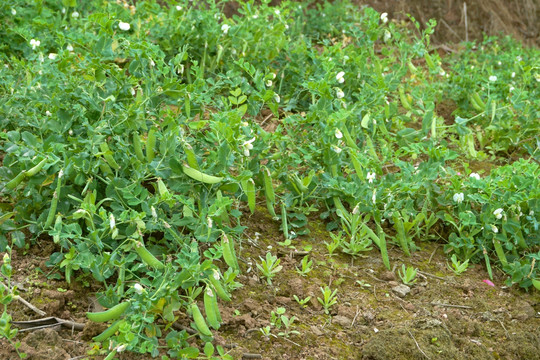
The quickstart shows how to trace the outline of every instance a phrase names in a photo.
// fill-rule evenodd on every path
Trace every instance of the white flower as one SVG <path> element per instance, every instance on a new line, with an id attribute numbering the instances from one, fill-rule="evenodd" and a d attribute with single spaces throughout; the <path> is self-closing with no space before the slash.
<path id="1" fill-rule="evenodd" d="M 438 73 L 442 76 L 446 76 L 446 72 L 445 71 L 441 69 L 440 73 Z"/>
<path id="2" fill-rule="evenodd" d="M 64 8 L 62 8 L 61 13 L 64 14 L 66 13 L 66 9 Z"/>
<path id="3" fill-rule="evenodd" d="M 498 233 L 498 229 L 495 225 L 491 225 L 491 228 L 494 233 Z"/>
<path id="4" fill-rule="evenodd" d="M 337 88 L 336 91 L 336 96 L 338 99 L 342 99 L 345 95 L 343 91 L 339 88 Z M 341 78 L 342 80 L 344 79 L 342 78 Z"/>
<path id="5" fill-rule="evenodd" d="M 181 11 L 182 9 L 183 8 L 179 5 L 177 5 L 176 8 L 177 11 Z"/>
<path id="6" fill-rule="evenodd" d="M 17 12 L 13 7 L 11 10 L 12 15 L 14 16 L 18 13 Z"/>
<path id="7" fill-rule="evenodd" d="M 250 140 L 244 142 L 242 146 L 243 146 L 244 150 L 244 156 L 248 157 L 250 154 L 250 150 L 254 149 L 252 144 L 255 140 L 255 137 Z"/>
<path id="8" fill-rule="evenodd" d="M 45 114 L 47 116 L 51 116 L 52 115 L 50 111 L 47 110 Z"/>
<path id="9" fill-rule="evenodd" d="M 215 280 L 220 280 L 220 275 L 218 271 L 217 270 L 213 270 L 213 276 Z"/>
<path id="10" fill-rule="evenodd" d="M 366 176 L 366 180 L 367 179 L 369 183 L 373 183 L 373 182 L 376 178 L 376 174 L 373 172 L 368 172 Z"/>
<path id="11" fill-rule="evenodd" d="M 489 77 L 489 81 L 493 82 L 497 81 L 498 78 L 496 77 L 498 76 L 492 75 L 490 76 Z"/>
<path id="12" fill-rule="evenodd" d="M 256 14 L 252 16 L 253 19 L 257 19 L 259 16 Z"/>
<path id="13" fill-rule="evenodd" d="M 480 175 L 477 173 L 474 172 L 469 175 L 472 179 L 473 178 L 477 180 L 480 180 Z"/>
<path id="14" fill-rule="evenodd" d="M 343 136 L 342 132 L 338 129 L 335 129 L 335 136 L 337 139 L 341 139 Z"/>
<path id="15" fill-rule="evenodd" d="M 51 60 L 55 60 L 57 58 L 57 54 L 55 53 L 49 53 L 48 58 Z"/>
<path id="16" fill-rule="evenodd" d="M 227 24 L 223 24 L 221 27 L 222 32 L 225 34 L 227 34 L 230 28 L 231 27 Z"/>
<path id="17" fill-rule="evenodd" d="M 207 224 L 209 228 L 213 228 L 213 220 L 209 217 L 208 216 L 207 223 Z"/>
<path id="18" fill-rule="evenodd" d="M 372 200 L 373 204 L 376 204 L 376 189 L 374 189 L 373 192 L 372 196 Z"/>
<path id="19" fill-rule="evenodd" d="M 388 22 L 388 14 L 385 12 L 381 14 L 380 17 L 381 20 L 384 24 Z"/>
<path id="20" fill-rule="evenodd" d="M 37 46 L 38 47 L 40 46 L 40 42 L 39 40 L 31 39 L 30 41 L 30 45 L 31 45 L 33 50 L 35 50 Z"/>
<path id="21" fill-rule="evenodd" d="M 73 52 L 73 50 L 74 50 L 72 45 L 70 44 L 69 43 L 66 47 L 67 50 L 71 52 Z"/>
<path id="22" fill-rule="evenodd" d="M 280 10 L 278 9 L 277 8 L 274 12 L 275 14 L 279 16 L 280 14 Z"/>
<path id="23" fill-rule="evenodd" d="M 75 11 L 70 15 L 74 18 L 77 18 L 81 15 L 76 11 Z"/>
<path id="24" fill-rule="evenodd" d="M 131 27 L 129 23 L 125 23 L 121 21 L 120 21 L 118 25 L 118 26 L 121 30 L 126 31 L 130 30 Z"/>
<path id="25" fill-rule="evenodd" d="M 386 42 L 390 40 L 392 36 L 390 32 L 387 30 L 385 30 L 383 39 L 385 43 Z"/>
<path id="26" fill-rule="evenodd" d="M 267 87 L 271 87 L 273 84 L 272 80 L 267 80 L 266 85 Z"/>
<path id="27" fill-rule="evenodd" d="M 458 204 L 463 202 L 464 198 L 464 194 L 462 193 L 457 193 L 453 195 L 453 199 L 457 204 L 458 202 Z"/>
<path id="28" fill-rule="evenodd" d="M 515 78 L 516 73 L 514 72 L 512 72 L 511 75 L 512 78 Z"/>
<path id="29" fill-rule="evenodd" d="M 142 294 L 144 290 L 142 286 L 138 283 L 136 283 L 133 287 L 133 288 L 137 294 L 141 295 Z"/>
<path id="30" fill-rule="evenodd" d="M 345 72 L 342 71 L 340 72 L 336 75 L 336 79 L 339 83 L 343 83 L 345 81 L 344 78 Z"/>
<path id="31" fill-rule="evenodd" d="M 277 102 L 275 103 L 280 103 L 280 96 L 278 94 L 274 94 L 274 100 Z"/>
<path id="32" fill-rule="evenodd" d="M 518 62 L 522 61 L 522 57 L 521 56 L 517 56 L 516 59 Z"/>
<path id="33" fill-rule="evenodd" d="M 498 65 L 501 66 L 502 64 L 502 62 L 500 61 L 498 61 Z"/>
<path id="34" fill-rule="evenodd" d="M 123 344 L 121 345 L 117 347 L 116 346 L 116 351 L 119 353 L 125 351 L 125 350 L 127 346 L 126 344 Z"/>
<path id="35" fill-rule="evenodd" d="M 153 67 L 155 66 L 155 61 L 154 63 L 153 59 L 150 59 L 150 66 Z"/>
<path id="36" fill-rule="evenodd" d="M 501 219 L 503 215 L 502 216 L 503 210 L 502 208 L 499 208 L 497 209 L 493 212 L 493 214 L 497 219 Z"/>
<path id="37" fill-rule="evenodd" d="M 132 96 L 135 96 L 136 94 L 136 92 L 134 88 L 131 88 L 130 91 Z"/>
<path id="38" fill-rule="evenodd" d="M 339 147 L 335 145 L 332 145 L 332 150 L 338 154 L 342 152 L 342 149 Z"/>
<path id="39" fill-rule="evenodd" d="M 516 89 L 512 86 L 510 86 L 509 90 L 510 92 Z"/>
<path id="40" fill-rule="evenodd" d="M 111 212 L 109 219 L 110 224 L 110 228 L 111 230 L 115 228 L 116 223 L 115 222 L 115 218 L 113 214 Z"/>

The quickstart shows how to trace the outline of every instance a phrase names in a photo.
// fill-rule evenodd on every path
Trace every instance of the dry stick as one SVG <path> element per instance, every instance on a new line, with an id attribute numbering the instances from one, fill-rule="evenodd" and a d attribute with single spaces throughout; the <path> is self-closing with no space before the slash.
<path id="1" fill-rule="evenodd" d="M 356 309 L 356 313 L 354 317 L 350 326 L 350 328 L 352 328 L 358 315 L 359 315 L 359 308 L 357 304 Z"/>
<path id="2" fill-rule="evenodd" d="M 262 359 L 262 355 L 258 354 L 250 353 L 245 353 L 242 355 L 242 359 Z"/>
<path id="3" fill-rule="evenodd" d="M 47 313 L 39 309 L 21 297 L 17 295 L 13 297 L 15 298 L 24 305 L 26 306 L 41 316 L 45 316 L 46 314 Z"/>
<path id="4" fill-rule="evenodd" d="M 438 249 L 439 245 L 437 245 L 433 251 L 428 261 L 428 264 L 430 264 L 433 257 L 437 249 Z"/>
<path id="5" fill-rule="evenodd" d="M 437 276 L 423 271 L 418 270 L 417 272 L 420 274 L 443 281 L 447 281 L 447 279 L 442 277 Z"/>
<path id="6" fill-rule="evenodd" d="M 410 335 L 414 341 L 417 347 L 422 354 L 428 359 L 431 359 L 423 352 L 418 343 L 412 334 L 409 330 L 407 330 Z"/>
<path id="7" fill-rule="evenodd" d="M 450 32 L 458 38 L 458 40 L 462 40 L 461 39 L 457 33 L 448 25 L 444 19 L 441 19 L 441 21 L 450 31 Z"/>
<path id="8" fill-rule="evenodd" d="M 262 127 L 268 119 L 270 119 L 273 115 L 273 113 L 271 113 L 264 119 L 263 120 L 260 125 Z"/>
<path id="9" fill-rule="evenodd" d="M 473 307 L 463 305 L 459 305 L 447 304 L 443 303 L 431 302 L 430 304 L 434 306 L 449 307 L 457 308 L 468 309 L 473 309 Z"/>
<path id="10" fill-rule="evenodd" d="M 467 6 L 465 1 L 463 4 L 463 8 L 465 23 L 465 34 L 466 38 L 465 41 L 467 42 L 469 41 L 468 36 L 468 29 L 467 12 Z"/>
<path id="11" fill-rule="evenodd" d="M 497 320 L 500 324 L 504 330 L 507 338 L 510 338 L 510 335 L 504 325 L 502 321 L 501 320 Z"/>

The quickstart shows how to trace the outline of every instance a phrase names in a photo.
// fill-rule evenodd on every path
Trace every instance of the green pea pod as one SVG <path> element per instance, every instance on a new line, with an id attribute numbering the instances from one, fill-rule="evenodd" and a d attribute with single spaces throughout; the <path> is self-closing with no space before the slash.
<path id="1" fill-rule="evenodd" d="M 43 167 L 46 163 L 48 159 L 46 158 L 44 159 L 36 165 L 24 173 L 26 177 L 31 177 L 37 174 Z"/>
<path id="2" fill-rule="evenodd" d="M 113 335 L 114 335 L 119 328 L 122 323 L 126 321 L 124 320 L 117 320 L 105 330 L 100 334 L 94 337 L 93 340 L 96 342 L 102 342 L 106 340 Z"/>
<path id="3" fill-rule="evenodd" d="M 223 300 L 228 302 L 232 300 L 230 296 L 225 290 L 219 280 L 220 280 L 220 276 L 218 271 L 214 270 L 212 275 L 208 278 L 210 282 L 213 286 L 215 290 L 217 295 Z"/>
<path id="4" fill-rule="evenodd" d="M 25 177 L 25 175 L 26 171 L 22 171 L 5 185 L 5 188 L 9 190 L 12 190 L 16 188 L 22 181 Z"/>
<path id="5" fill-rule="evenodd" d="M 213 335 L 212 333 L 208 327 L 202 314 L 196 303 L 191 304 L 191 310 L 194 321 L 198 331 L 203 335 L 212 337 Z"/>
<path id="6" fill-rule="evenodd" d="M 188 165 L 192 168 L 197 169 L 195 170 L 200 170 L 196 156 L 191 145 L 187 143 L 184 143 L 183 146 L 184 151 L 186 155 Z"/>
<path id="7" fill-rule="evenodd" d="M 140 139 L 138 132 L 133 132 L 133 145 L 135 154 L 138 160 L 143 163 L 145 162 L 145 157 L 143 153 L 141 140 Z"/>
<path id="8" fill-rule="evenodd" d="M 203 183 L 210 184 L 215 184 L 220 182 L 224 179 L 223 178 L 206 174 L 198 170 L 193 168 L 186 164 L 183 164 L 183 172 L 189 177 L 195 180 L 197 180 Z"/>
<path id="9" fill-rule="evenodd" d="M 206 316 L 209 325 L 216 330 L 219 329 L 221 320 L 219 318 L 222 316 L 218 316 L 219 312 L 216 296 L 211 288 L 208 286 L 204 292 L 204 304 Z"/>
<path id="10" fill-rule="evenodd" d="M 120 170 L 120 167 L 112 155 L 112 153 L 110 149 L 107 144 L 107 143 L 104 142 L 100 144 L 100 149 L 103 153 L 103 157 L 107 163 L 110 167 L 116 170 Z"/>
<path id="11" fill-rule="evenodd" d="M 236 254 L 235 255 L 234 243 L 233 241 L 229 239 L 225 233 L 223 233 L 221 241 L 223 257 L 226 263 L 235 270 L 239 270 Z"/>
<path id="12" fill-rule="evenodd" d="M 286 207 L 284 203 L 282 203 L 281 206 L 281 212 L 282 228 L 285 240 L 289 238 L 288 229 L 287 216 Z"/>
<path id="13" fill-rule="evenodd" d="M 157 270 L 161 270 L 165 268 L 165 265 L 160 261 L 151 253 L 147 250 L 142 242 L 137 242 L 135 246 L 135 249 L 137 253 L 140 257 L 143 262 L 144 263 L 148 266 L 155 268 Z"/>
<path id="14" fill-rule="evenodd" d="M 105 311 L 99 312 L 93 312 L 95 313 L 87 312 L 86 314 L 88 319 L 95 322 L 105 322 L 110 320 L 114 320 L 120 317 L 124 313 L 125 313 L 130 306 L 130 301 L 124 301 Z"/>
<path id="15" fill-rule="evenodd" d="M 404 89 L 401 85 L 398 89 L 399 93 L 400 100 L 402 104 L 403 108 L 408 109 L 406 110 L 411 110 L 411 105 L 408 99 L 406 93 L 405 95 Z"/>
<path id="16" fill-rule="evenodd" d="M 58 203 L 59 199 L 62 181 L 63 174 L 63 170 L 60 170 L 57 181 L 57 186 L 55 191 L 53 194 L 53 198 L 51 201 L 51 205 L 49 211 L 48 216 L 44 225 L 44 228 L 47 228 L 51 226 L 55 216 Z"/>

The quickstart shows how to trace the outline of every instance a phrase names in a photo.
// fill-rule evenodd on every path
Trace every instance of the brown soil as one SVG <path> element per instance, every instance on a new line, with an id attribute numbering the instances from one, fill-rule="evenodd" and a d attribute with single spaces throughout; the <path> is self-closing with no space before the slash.
<path id="1" fill-rule="evenodd" d="M 261 358 L 266 359 L 540 359 L 540 296 L 538 292 L 527 293 L 519 289 L 504 287 L 504 275 L 495 271 L 494 288 L 482 281 L 489 277 L 482 265 L 472 265 L 461 277 L 454 274 L 447 268 L 447 258 L 439 243 L 416 241 L 422 249 L 408 258 L 396 247 L 390 246 L 389 252 L 393 271 L 388 271 L 383 265 L 377 249 L 367 253 L 366 257 L 356 258 L 340 253 L 330 258 L 323 242 L 330 240 L 324 225 L 314 220 L 310 222 L 310 234 L 292 242 L 295 250 L 277 244 L 284 239 L 278 224 L 261 207 L 243 222 L 248 226 L 239 253 L 242 264 L 241 281 L 245 286 L 234 292 L 232 303 L 221 303 L 223 322 L 221 329 L 216 332 L 215 343 L 224 346 L 235 359 Z M 36 247 L 31 254 L 16 254 L 13 258 L 15 279 L 24 287 L 21 296 L 52 316 L 87 324 L 82 332 L 64 328 L 19 333 L 16 340 L 22 342 L 21 350 L 29 355 L 28 359 L 69 359 L 85 355 L 91 348 L 90 338 L 103 330 L 103 325 L 86 322 L 85 311 L 92 309 L 91 296 L 95 290 L 45 278 L 48 271 L 43 262 L 53 249 Z M 269 286 L 255 266 L 268 251 L 279 256 L 283 268 Z M 402 298 L 395 290 L 401 283 L 397 271 L 402 264 L 411 265 L 421 270 L 417 281 Z M 299 331 L 299 335 L 277 335 L 286 329 L 270 325 L 271 312 L 285 307 L 285 316 L 297 318 L 291 330 Z M 326 315 L 317 299 L 326 285 L 337 290 L 338 301 Z M 302 258 L 295 251 L 302 252 L 306 246 L 313 246 L 308 254 L 314 265 L 312 271 L 304 278 L 296 270 Z M 9 308 L 15 321 L 41 318 L 26 307 L 14 302 Z M 0 352 L 1 359 L 18 359 L 10 345 L 4 342 Z M 149 359 L 149 355 L 122 354 L 122 359 Z M 189 318 L 180 315 L 178 327 L 189 328 Z M 312 297 L 304 308 L 294 300 L 294 294 L 300 299 Z M 259 330 L 269 325 L 272 334 L 267 338 Z M 87 356 L 82 358 L 102 360 L 103 356 Z"/>

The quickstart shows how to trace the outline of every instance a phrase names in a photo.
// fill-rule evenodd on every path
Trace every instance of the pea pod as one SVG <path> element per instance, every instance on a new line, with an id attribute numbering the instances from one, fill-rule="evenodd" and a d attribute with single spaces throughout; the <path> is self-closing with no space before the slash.
<path id="1" fill-rule="evenodd" d="M 277 216 L 274 209 L 275 201 L 275 195 L 273 186 L 271 178 L 270 172 L 267 167 L 263 167 L 261 170 L 263 175 L 264 181 L 265 194 L 266 200 L 267 208 L 270 214 L 273 218 L 276 218 Z"/>
<path id="2" fill-rule="evenodd" d="M 256 197 L 255 184 L 254 182 L 251 178 L 249 179 L 241 182 L 242 187 L 247 197 L 248 201 L 248 205 L 251 213 L 254 213 L 255 209 L 256 201 Z"/>
<path id="3" fill-rule="evenodd" d="M 424 57 L 429 68 L 432 70 L 436 68 L 436 66 L 431 56 L 426 52 L 424 56 Z"/>
<path id="4" fill-rule="evenodd" d="M 170 194 L 166 186 L 161 178 L 158 178 L 157 180 L 158 192 L 161 198 L 165 198 L 166 199 L 170 198 Z"/>
<path id="5" fill-rule="evenodd" d="M 202 314 L 196 303 L 191 304 L 191 310 L 194 321 L 198 331 L 203 335 L 212 337 L 213 335 L 212 333 L 208 327 Z"/>
<path id="6" fill-rule="evenodd" d="M 133 145 L 135 154 L 138 160 L 143 163 L 145 162 L 145 158 L 142 149 L 142 145 L 138 132 L 133 132 Z"/>
<path id="7" fill-rule="evenodd" d="M 9 190 L 12 190 L 16 188 L 22 181 L 25 177 L 25 175 L 26 171 L 22 171 L 5 185 L 5 188 Z"/>
<path id="8" fill-rule="evenodd" d="M 48 216 L 44 225 L 44 228 L 47 228 L 51 226 L 54 219 L 54 215 L 56 214 L 56 211 L 59 199 L 62 181 L 63 174 L 63 170 L 60 170 L 57 181 L 57 186 L 55 191 L 53 194 L 53 198 L 51 201 L 51 205 L 49 211 Z"/>
<path id="9" fill-rule="evenodd" d="M 105 330 L 100 334 L 94 337 L 93 340 L 96 342 L 102 342 L 106 340 L 113 335 L 114 335 L 119 328 L 122 323 L 126 321 L 124 320 L 117 320 Z"/>
<path id="10" fill-rule="evenodd" d="M 46 158 L 45 158 L 36 165 L 24 173 L 26 177 L 31 177 L 37 174 L 43 167 L 46 163 L 48 159 Z"/>
<path id="11" fill-rule="evenodd" d="M 215 184 L 220 182 L 224 179 L 223 178 L 206 174 L 198 170 L 193 168 L 186 164 L 183 164 L 183 172 L 189 177 L 195 180 L 208 184 Z"/>
<path id="12" fill-rule="evenodd" d="M 208 278 L 210 282 L 213 286 L 215 290 L 217 295 L 223 300 L 228 302 L 232 300 L 230 296 L 225 290 L 219 280 L 220 280 L 220 276 L 218 271 L 214 270 L 212 275 Z"/>
<path id="13" fill-rule="evenodd" d="M 235 252 L 234 246 L 234 242 L 229 239 L 225 233 L 223 233 L 221 242 L 222 248 L 223 257 L 226 263 L 235 270 L 239 270 L 237 259 Z"/>
<path id="14" fill-rule="evenodd" d="M 124 301 L 105 311 L 99 312 L 93 312 L 95 313 L 87 312 L 86 314 L 88 319 L 95 322 L 105 322 L 110 320 L 114 320 L 118 318 L 128 309 L 130 305 L 130 301 Z"/>
<path id="15" fill-rule="evenodd" d="M 281 206 L 281 212 L 282 228 L 285 240 L 289 238 L 288 230 L 287 217 L 286 207 L 284 203 L 282 203 Z"/>
<path id="16" fill-rule="evenodd" d="M 411 105 L 408 99 L 406 93 L 405 95 L 404 89 L 401 85 L 398 89 L 399 93 L 400 100 L 402 104 L 403 108 L 408 109 L 406 110 L 411 110 Z"/>
<path id="17" fill-rule="evenodd" d="M 54 227 L 55 233 L 55 234 L 53 237 L 53 242 L 57 244 L 60 242 L 60 231 L 61 233 L 63 223 L 62 222 L 62 215 L 60 214 L 58 214 L 56 218 Z"/>
<path id="18" fill-rule="evenodd" d="M 220 328 L 221 317 L 219 313 L 219 310 L 216 296 L 211 288 L 207 287 L 204 293 L 204 304 L 206 316 L 209 325 L 216 330 Z"/>
<path id="19" fill-rule="evenodd" d="M 165 268 L 165 265 L 160 261 L 151 253 L 146 248 L 143 243 L 139 241 L 140 242 L 136 242 L 135 249 L 137 253 L 145 264 L 156 269 L 157 270 L 161 270 Z"/>
<path id="20" fill-rule="evenodd" d="M 343 136 L 348 147 L 349 146 L 351 148 L 358 149 L 358 147 L 355 140 L 352 137 L 346 126 L 343 126 L 341 129 Z"/>
<path id="21" fill-rule="evenodd" d="M 112 155 L 112 153 L 110 149 L 107 144 L 107 143 L 104 142 L 100 144 L 100 149 L 103 153 L 103 157 L 107 163 L 110 167 L 116 170 L 120 170 L 120 167 Z"/>
<path id="22" fill-rule="evenodd" d="M 146 144 L 146 158 L 148 163 L 151 163 L 155 157 L 155 148 L 157 139 L 156 138 L 156 131 L 153 127 L 148 133 Z"/>
<path id="23" fill-rule="evenodd" d="M 190 167 L 199 170 L 199 167 L 197 159 L 195 154 L 191 145 L 187 143 L 184 143 L 183 148 L 187 158 L 187 162 Z"/>

